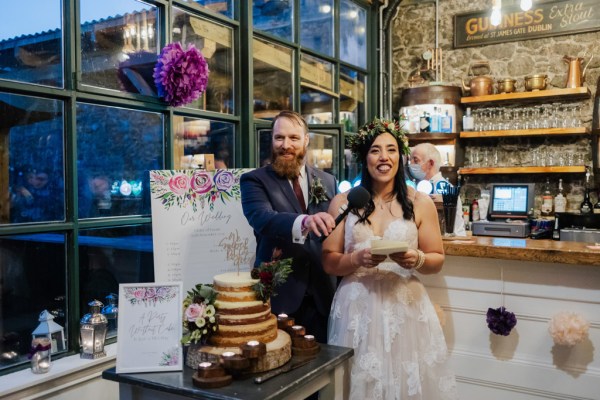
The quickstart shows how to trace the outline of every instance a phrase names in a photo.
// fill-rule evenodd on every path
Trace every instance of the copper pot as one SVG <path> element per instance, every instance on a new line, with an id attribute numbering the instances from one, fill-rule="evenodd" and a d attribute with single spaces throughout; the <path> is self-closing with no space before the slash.
<path id="1" fill-rule="evenodd" d="M 468 86 L 463 79 L 462 84 L 463 90 L 470 92 L 470 96 L 481 96 L 486 95 L 493 94 L 494 84 L 494 80 L 490 76 L 482 75 L 471 78 Z M 469 65 L 469 73 L 470 75 L 473 66 L 487 67 L 489 71 L 491 69 L 488 61 L 480 61 Z"/>
<path id="2" fill-rule="evenodd" d="M 501 79 L 497 81 L 496 85 L 497 89 L 497 93 L 511 93 L 516 91 L 517 85 L 517 81 L 514 79 L 508 78 L 504 78 L 506 79 Z"/>
<path id="3" fill-rule="evenodd" d="M 533 74 L 535 75 L 526 76 L 524 79 L 524 86 L 526 91 L 533 91 L 544 90 L 546 87 L 548 79 L 547 75 L 543 74 Z"/>

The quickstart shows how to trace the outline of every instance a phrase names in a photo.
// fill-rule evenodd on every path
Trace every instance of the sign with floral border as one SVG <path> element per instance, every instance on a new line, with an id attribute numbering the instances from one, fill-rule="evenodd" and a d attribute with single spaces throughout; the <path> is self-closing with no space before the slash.
<path id="1" fill-rule="evenodd" d="M 182 334 L 181 317 L 182 313 L 183 287 L 181 281 L 171 283 L 145 283 L 119 284 L 119 301 L 117 354 L 116 373 L 171 371 L 181 371 L 183 367 L 181 339 Z"/>
<path id="2" fill-rule="evenodd" d="M 226 272 L 251 270 L 255 258 L 256 244 L 254 234 L 243 213 L 241 203 L 240 176 L 251 169 L 223 169 L 214 171 L 192 170 L 150 170 L 150 179 L 155 280 L 160 281 L 182 281 L 187 292 L 197 283 L 211 283 L 214 275 Z"/>

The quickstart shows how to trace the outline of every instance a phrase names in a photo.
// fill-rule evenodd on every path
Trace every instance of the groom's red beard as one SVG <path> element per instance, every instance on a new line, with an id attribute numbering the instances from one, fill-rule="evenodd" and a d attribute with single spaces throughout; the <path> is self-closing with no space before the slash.
<path id="1" fill-rule="evenodd" d="M 273 159 L 272 166 L 275 172 L 280 176 L 289 179 L 293 179 L 299 175 L 300 168 L 303 164 L 304 158 L 306 153 L 306 149 L 304 146 L 301 150 L 296 153 L 292 150 L 288 150 L 278 149 L 280 150 L 273 149 Z M 281 157 L 281 155 L 291 154 L 296 156 L 292 159 L 288 160 Z"/>

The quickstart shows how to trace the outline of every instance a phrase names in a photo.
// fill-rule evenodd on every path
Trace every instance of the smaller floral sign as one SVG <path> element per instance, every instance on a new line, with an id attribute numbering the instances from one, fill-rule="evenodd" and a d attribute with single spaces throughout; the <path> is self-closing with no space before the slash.
<path id="1" fill-rule="evenodd" d="M 169 283 L 148 283 L 120 284 L 119 288 L 117 357 L 116 368 L 116 373 L 172 371 L 179 371 L 183 369 L 181 340 L 182 331 L 180 316 L 182 312 L 182 294 L 183 290 L 181 281 Z"/>

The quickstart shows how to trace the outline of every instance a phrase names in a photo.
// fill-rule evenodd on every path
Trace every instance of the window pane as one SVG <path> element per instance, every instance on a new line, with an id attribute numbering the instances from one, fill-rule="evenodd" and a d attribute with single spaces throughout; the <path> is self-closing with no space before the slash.
<path id="1" fill-rule="evenodd" d="M 110 295 L 118 296 L 118 284 L 123 283 L 154 282 L 154 269 L 152 248 L 152 229 L 151 224 L 113 228 L 91 229 L 80 231 L 79 244 L 80 266 L 79 272 L 80 280 L 80 306 L 83 314 L 87 312 L 88 308 L 87 304 L 94 299 L 100 300 L 105 306 L 103 311 L 108 319 L 109 336 L 116 336 L 116 314 L 110 310 L 110 298 L 106 297 Z"/>
<path id="2" fill-rule="evenodd" d="M 216 169 L 233 168 L 234 138 L 234 125 L 230 123 L 178 116 L 174 116 L 175 143 L 174 147 L 175 157 L 175 169 L 182 169 L 199 168 L 199 159 L 194 155 L 209 154 L 214 154 L 215 165 Z"/>
<path id="3" fill-rule="evenodd" d="M 366 109 L 366 96 L 365 75 L 349 68 L 340 65 L 340 123 L 344 124 L 346 132 L 355 132 L 365 123 Z"/>
<path id="4" fill-rule="evenodd" d="M 27 355 L 32 341 L 32 333 L 39 324 L 39 314 L 46 309 L 55 317 L 53 321 L 65 329 L 64 334 L 66 340 L 67 300 L 64 234 L 58 233 L 45 233 L 43 234 L 15 235 L 8 237 L 0 237 L 0 280 L 2 284 L 0 288 L 0 370 L 21 363 L 28 363 Z M 66 351 L 67 340 L 64 348 L 61 342 L 55 344 L 56 351 Z"/>
<path id="5" fill-rule="evenodd" d="M 301 111 L 308 124 L 328 124 L 333 123 L 334 99 L 337 97 L 333 91 L 334 85 L 334 78 L 333 65 L 323 60 L 302 53 L 301 58 L 300 72 L 301 74 Z"/>
<path id="6" fill-rule="evenodd" d="M 293 0 L 253 0 L 253 19 L 254 29 L 260 30 L 272 35 L 288 41 L 293 41 L 293 14 L 294 4 Z"/>
<path id="7" fill-rule="evenodd" d="M 191 42 L 201 51 L 209 66 L 209 76 L 207 90 L 195 101 L 185 106 L 206 110 L 230 114 L 234 113 L 233 95 L 233 74 L 234 70 L 232 45 L 233 41 L 233 30 L 225 26 L 216 24 L 204 19 L 193 16 L 181 10 L 173 8 L 173 41 L 182 43 L 185 49 Z"/>
<path id="8" fill-rule="evenodd" d="M 29 0 L 26 5 L 17 6 L 18 2 L 11 5 L 5 3 L 0 18 L 0 78 L 10 80 L 33 83 L 56 87 L 63 87 L 63 58 L 62 5 L 62 0 Z"/>
<path id="9" fill-rule="evenodd" d="M 303 0 L 300 4 L 300 43 L 302 46 L 330 56 L 334 55 L 333 37 L 334 33 L 333 22 L 333 0 Z"/>
<path id="10" fill-rule="evenodd" d="M 0 163 L 0 224 L 34 222 L 61 221 L 65 218 L 64 193 L 64 123 L 63 102 L 34 97 L 0 93 L 0 148 L 7 163 Z"/>
<path id="11" fill-rule="evenodd" d="M 150 215 L 150 199 L 148 170 L 163 168 L 163 118 L 162 114 L 119 108 L 77 103 L 78 186 L 79 218 L 130 215 Z"/>
<path id="12" fill-rule="evenodd" d="M 366 22 L 367 10 L 348 0 L 342 0 L 340 7 L 340 59 L 347 62 L 362 68 L 367 68 L 367 59 Z"/>
<path id="13" fill-rule="evenodd" d="M 201 8 L 205 8 L 215 12 L 221 13 L 221 14 L 230 18 L 233 18 L 233 0 L 185 0 L 186 2 L 197 5 Z"/>
<path id="14" fill-rule="evenodd" d="M 271 119 L 282 110 L 288 110 L 292 109 L 293 84 L 293 73 L 292 60 L 293 52 L 291 49 L 255 38 L 253 42 L 254 94 L 254 117 L 261 118 Z"/>
<path id="15" fill-rule="evenodd" d="M 148 4 L 133 0 L 80 0 L 81 8 L 81 42 L 82 82 L 87 85 L 151 96 L 157 95 L 152 75 L 157 58 L 158 48 L 157 8 Z"/>

